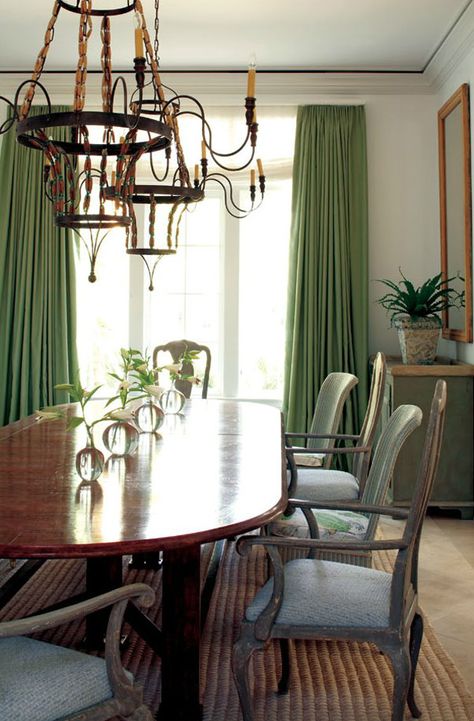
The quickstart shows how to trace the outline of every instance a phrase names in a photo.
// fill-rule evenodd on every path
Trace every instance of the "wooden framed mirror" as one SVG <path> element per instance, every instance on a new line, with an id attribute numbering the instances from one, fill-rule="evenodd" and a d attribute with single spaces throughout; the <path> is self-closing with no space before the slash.
<path id="1" fill-rule="evenodd" d="M 464 342 L 472 342 L 472 249 L 471 226 L 471 178 L 469 102 L 469 84 L 463 84 L 448 100 L 438 112 L 439 163 L 440 183 L 441 270 L 445 278 L 460 277 L 448 284 L 458 290 L 465 290 L 465 308 L 451 308 L 443 312 L 443 338 Z"/>

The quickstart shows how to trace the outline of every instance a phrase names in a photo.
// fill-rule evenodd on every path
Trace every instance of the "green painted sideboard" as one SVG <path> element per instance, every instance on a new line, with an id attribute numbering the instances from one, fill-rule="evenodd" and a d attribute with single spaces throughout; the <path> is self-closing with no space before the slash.
<path id="1" fill-rule="evenodd" d="M 403 365 L 400 358 L 388 357 L 387 362 L 387 376 L 382 417 L 382 425 L 400 404 L 411 403 L 418 405 L 423 410 L 423 423 L 406 442 L 395 467 L 391 487 L 392 500 L 395 505 L 409 505 L 416 476 L 433 392 L 437 380 L 442 377 L 447 383 L 448 395 L 444 435 L 439 466 L 430 501 L 430 506 L 459 509 L 462 518 L 474 518 L 474 451 L 473 447 L 474 431 L 474 365 L 466 364 L 441 358 L 432 366 Z"/>

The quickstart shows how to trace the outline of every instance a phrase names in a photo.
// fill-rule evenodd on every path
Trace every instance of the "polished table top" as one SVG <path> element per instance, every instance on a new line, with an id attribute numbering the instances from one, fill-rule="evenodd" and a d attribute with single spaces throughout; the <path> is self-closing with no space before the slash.
<path id="1" fill-rule="evenodd" d="M 129 621 L 161 656 L 161 699 L 158 721 L 201 721 L 199 648 L 201 619 L 200 606 L 201 585 L 200 543 L 240 534 L 263 525 L 286 507 L 287 486 L 281 413 L 274 407 L 237 401 L 195 400 L 186 403 L 183 415 L 166 417 L 159 435 L 141 434 L 137 451 L 128 458 L 109 458 L 101 478 L 90 486 L 81 483 L 75 469 L 75 454 L 84 444 L 84 431 L 67 432 L 65 420 L 38 423 L 33 416 L 0 429 L 0 557 L 40 558 L 87 557 L 87 587 L 93 595 L 121 583 L 122 555 L 163 550 L 161 630 L 130 609 Z M 87 630 L 87 638 L 102 637 L 103 628 L 92 620 Z M 75 413 L 75 406 L 67 406 L 68 413 Z"/>
<path id="2" fill-rule="evenodd" d="M 125 554 L 211 541 L 259 527 L 283 510 L 286 504 L 286 482 L 281 414 L 275 407 L 255 403 L 196 399 L 187 402 L 181 416 L 166 416 L 158 435 L 141 434 L 138 449 L 130 458 L 108 458 L 103 475 L 91 486 L 82 485 L 75 469 L 75 454 L 84 444 L 84 429 L 67 432 L 64 421 L 38 422 L 33 416 L 0 429 L 0 557 L 81 557 Z M 97 424 L 97 440 L 106 424 Z M 68 407 L 68 413 L 76 412 L 73 405 Z"/>

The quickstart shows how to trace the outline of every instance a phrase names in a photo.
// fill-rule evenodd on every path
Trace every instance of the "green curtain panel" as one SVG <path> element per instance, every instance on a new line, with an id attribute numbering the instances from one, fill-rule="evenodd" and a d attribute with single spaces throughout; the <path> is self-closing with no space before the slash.
<path id="1" fill-rule="evenodd" d="M 41 152 L 25 148 L 16 143 L 14 127 L 3 138 L 0 153 L 0 292 L 1 314 L 0 355 L 0 423 L 5 424 L 20 418 L 43 406 L 68 401 L 66 394 L 54 391 L 54 385 L 72 378 L 77 371 L 76 343 L 75 276 L 72 233 L 55 227 L 50 201 L 45 196 L 43 184 L 43 156 Z M 30 111 L 32 115 L 46 112 L 47 108 L 38 106 Z M 52 107 L 53 111 L 68 110 L 68 107 Z"/>
<path id="2" fill-rule="evenodd" d="M 327 374 L 334 371 L 350 372 L 358 376 L 359 383 L 346 405 L 343 424 L 344 432 L 358 432 L 366 409 L 368 378 L 368 222 L 365 110 L 362 106 L 305 106 L 298 109 L 293 176 L 292 219 L 289 273 L 284 403 L 287 430 L 296 432 L 309 430 L 319 388 Z"/>

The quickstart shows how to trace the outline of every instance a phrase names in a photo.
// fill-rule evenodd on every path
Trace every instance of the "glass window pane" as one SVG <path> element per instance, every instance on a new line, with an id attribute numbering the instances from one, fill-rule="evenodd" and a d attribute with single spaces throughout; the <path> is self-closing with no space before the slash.
<path id="1" fill-rule="evenodd" d="M 145 291 L 145 302 L 152 320 L 145 332 L 145 340 L 150 353 L 156 345 L 184 337 L 209 346 L 212 357 L 210 394 L 220 392 L 220 375 L 218 346 L 220 342 L 219 300 L 221 289 L 221 200 L 211 197 L 184 215 L 180 231 L 180 243 L 176 255 L 162 260 L 155 276 L 155 290 L 152 294 Z M 197 364 L 198 375 L 202 375 L 204 368 L 202 362 Z M 161 381 L 166 382 L 165 376 Z"/>
<path id="2" fill-rule="evenodd" d="M 84 246 L 80 245 L 77 261 L 77 345 L 82 385 L 88 388 L 101 384 L 105 386 L 113 387 L 114 381 L 108 378 L 107 373 L 117 368 L 120 347 L 128 347 L 129 287 L 129 259 L 125 252 L 124 229 L 115 229 L 110 231 L 99 251 L 96 267 L 97 281 L 89 284 L 89 259 Z M 102 388 L 102 394 L 106 394 L 108 389 Z"/>
<path id="3" fill-rule="evenodd" d="M 239 309 L 239 396 L 244 397 L 271 398 L 282 399 L 286 303 L 291 201 L 291 181 L 284 181 L 267 192 L 262 207 L 241 223 L 240 236 L 240 286 Z"/>

